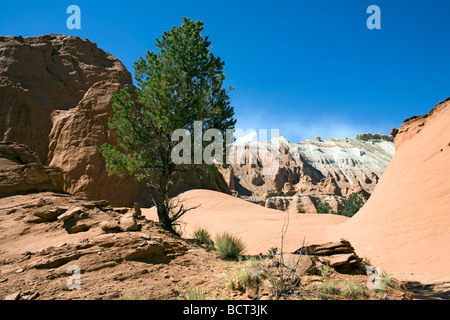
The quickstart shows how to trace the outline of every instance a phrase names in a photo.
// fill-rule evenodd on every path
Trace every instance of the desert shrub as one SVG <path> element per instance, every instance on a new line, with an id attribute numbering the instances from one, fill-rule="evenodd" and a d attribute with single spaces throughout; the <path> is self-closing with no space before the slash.
<path id="1" fill-rule="evenodd" d="M 225 232 L 216 237 L 215 246 L 220 258 L 227 260 L 238 260 L 242 255 L 245 249 L 245 245 L 243 241 L 239 238 L 235 236 Z"/>
<path id="2" fill-rule="evenodd" d="M 181 226 L 174 224 L 176 225 L 172 225 L 172 227 L 173 233 L 177 235 L 181 238 L 183 236 L 183 232 L 180 227 Z"/>
<path id="3" fill-rule="evenodd" d="M 334 281 L 330 281 L 326 280 L 321 283 L 321 284 L 317 286 L 317 291 L 319 296 L 328 295 L 338 295 L 340 292 L 340 288 L 339 290 L 337 283 Z"/>
<path id="4" fill-rule="evenodd" d="M 320 214 L 330 214 L 332 211 L 332 209 L 329 203 L 319 203 L 317 207 L 317 212 Z"/>
<path id="5" fill-rule="evenodd" d="M 358 194 L 354 193 L 347 198 L 346 205 L 342 213 L 342 215 L 349 217 L 352 217 L 364 206 L 365 202 Z"/>
<path id="6" fill-rule="evenodd" d="M 255 257 L 251 257 L 249 261 L 249 266 L 254 269 L 259 269 L 260 266 L 258 261 Z"/>
<path id="7" fill-rule="evenodd" d="M 320 269 L 320 273 L 324 278 L 328 278 L 332 273 L 332 267 L 327 264 L 323 264 Z"/>
<path id="8" fill-rule="evenodd" d="M 277 300 L 294 294 L 301 284 L 300 276 L 296 273 L 300 259 L 300 255 L 304 253 L 302 252 L 293 259 L 287 259 L 292 261 L 286 261 L 286 253 L 284 250 L 284 238 L 288 229 L 289 223 L 289 214 L 286 214 L 285 220 L 281 232 L 281 244 L 280 249 L 270 248 L 268 258 L 265 259 L 261 256 L 259 257 L 262 263 L 261 274 L 264 278 L 268 279 L 270 283 L 270 289 L 273 295 Z"/>
<path id="9" fill-rule="evenodd" d="M 380 284 L 382 292 L 383 290 L 384 292 L 387 288 L 388 287 L 394 288 L 395 287 L 395 283 L 391 277 L 389 273 L 384 271 L 381 276 L 381 282 Z"/>
<path id="10" fill-rule="evenodd" d="M 276 256 L 278 252 L 278 248 L 271 247 L 268 251 L 268 252 L 267 256 L 271 259 L 272 259 Z"/>
<path id="11" fill-rule="evenodd" d="M 246 269 L 241 269 L 239 270 L 238 270 L 236 275 L 237 275 L 239 285 L 244 291 L 245 289 L 251 274 L 250 270 Z"/>
<path id="12" fill-rule="evenodd" d="M 201 288 L 191 288 L 187 290 L 187 292 L 181 297 L 185 300 L 206 300 L 207 296 L 207 293 Z"/>
<path id="13" fill-rule="evenodd" d="M 363 286 L 357 283 L 350 282 L 346 280 L 343 286 L 342 293 L 345 297 L 358 300 L 362 299 L 366 296 L 365 289 Z"/>
<path id="14" fill-rule="evenodd" d="M 194 236 L 197 241 L 201 244 L 209 245 L 212 241 L 210 233 L 207 230 L 200 228 L 194 232 Z"/>
<path id="15" fill-rule="evenodd" d="M 232 290 L 234 290 L 236 288 L 236 284 L 233 277 L 230 275 L 227 276 L 226 287 Z"/>

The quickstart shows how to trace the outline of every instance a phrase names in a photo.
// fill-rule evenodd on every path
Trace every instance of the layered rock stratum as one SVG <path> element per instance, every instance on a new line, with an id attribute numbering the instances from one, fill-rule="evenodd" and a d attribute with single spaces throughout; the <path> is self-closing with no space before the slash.
<path id="1" fill-rule="evenodd" d="M 242 197 L 255 202 L 265 203 L 266 207 L 292 211 L 299 213 L 317 213 L 317 204 L 326 202 L 332 205 L 335 211 L 341 209 L 346 198 L 352 193 L 356 193 L 367 200 L 393 157 L 395 150 L 394 139 L 389 135 L 367 133 L 359 135 L 352 139 L 344 139 L 334 138 L 323 141 L 319 138 L 298 143 L 292 143 L 282 136 L 278 136 L 267 142 L 258 141 L 235 146 L 235 153 L 244 157 L 239 163 L 224 171 L 224 175 L 229 175 L 233 177 L 233 189 Z M 279 159 L 275 160 L 267 156 L 274 149 L 273 144 L 279 146 Z M 273 172 L 268 171 L 275 161 L 279 161 Z"/>

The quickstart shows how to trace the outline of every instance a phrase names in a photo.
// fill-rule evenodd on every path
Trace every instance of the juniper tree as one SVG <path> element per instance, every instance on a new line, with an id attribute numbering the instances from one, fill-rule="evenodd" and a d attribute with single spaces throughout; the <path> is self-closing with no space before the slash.
<path id="1" fill-rule="evenodd" d="M 172 133 L 179 129 L 186 129 L 194 141 L 194 121 L 201 121 L 203 132 L 214 127 L 222 132 L 235 127 L 234 111 L 228 94 L 232 89 L 224 89 L 225 74 L 223 70 L 225 63 L 210 50 L 211 44 L 208 38 L 202 35 L 204 28 L 203 22 L 184 18 L 181 25 L 163 33 L 161 39 L 156 39 L 156 52 L 149 51 L 134 64 L 136 84 L 136 91 L 125 88 L 112 96 L 114 115 L 108 122 L 110 128 L 116 131 L 118 136 L 118 145 L 103 144 L 99 149 L 106 160 L 108 174 L 129 174 L 139 181 L 145 180 L 154 191 L 153 200 L 157 209 L 159 221 L 164 229 L 173 231 L 173 225 L 188 210 L 182 205 L 174 204 L 169 199 L 169 189 L 179 181 L 180 172 L 200 168 L 205 169 L 205 165 L 197 166 L 190 164 L 175 164 L 170 157 L 178 141 L 172 141 Z"/>
<path id="2" fill-rule="evenodd" d="M 344 209 L 342 215 L 349 217 L 352 217 L 358 213 L 361 208 L 365 205 L 365 203 L 364 199 L 360 197 L 357 193 L 352 193 L 348 198 L 346 201 L 346 204 Z"/>

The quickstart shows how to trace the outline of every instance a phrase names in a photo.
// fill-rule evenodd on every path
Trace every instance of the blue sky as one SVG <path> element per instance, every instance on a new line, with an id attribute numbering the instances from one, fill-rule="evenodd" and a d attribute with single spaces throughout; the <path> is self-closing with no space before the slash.
<path id="1" fill-rule="evenodd" d="M 181 23 L 184 16 L 205 22 L 204 34 L 211 38 L 214 53 L 226 62 L 227 86 L 237 87 L 231 96 L 238 122 L 237 127 L 244 129 L 277 129 L 291 141 L 296 142 L 320 136 L 324 139 L 332 137 L 350 138 L 361 132 L 375 132 L 388 133 L 402 124 L 405 118 L 426 113 L 438 103 L 450 96 L 450 1 L 446 0 L 370 0 L 321 1 L 305 0 L 236 0 L 120 1 L 26 1 L 4 2 L 0 11 L 0 35 L 33 36 L 52 33 L 74 35 L 90 40 L 122 61 L 134 75 L 133 62 L 150 50 L 155 50 L 154 44 L 164 31 Z M 81 8 L 82 30 L 70 30 L 66 28 L 67 7 L 73 4 Z M 378 5 L 381 9 L 381 30 L 370 30 L 365 26 L 369 16 L 366 12 L 369 5 Z"/>

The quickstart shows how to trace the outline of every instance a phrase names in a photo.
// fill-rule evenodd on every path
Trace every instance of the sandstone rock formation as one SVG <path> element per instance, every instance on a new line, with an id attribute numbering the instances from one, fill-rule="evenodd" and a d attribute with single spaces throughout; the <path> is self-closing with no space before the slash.
<path id="1" fill-rule="evenodd" d="M 396 132 L 395 142 L 396 148 L 395 156 L 379 182 L 368 202 L 358 214 L 333 232 L 349 240 L 361 255 L 370 257 L 372 262 L 386 270 L 400 274 L 402 278 L 419 278 L 423 281 L 450 280 L 450 255 L 447 254 L 450 241 L 450 137 L 449 133 L 450 115 L 450 98 L 435 106 L 427 115 L 409 118 Z"/>
<path id="2" fill-rule="evenodd" d="M 41 162 L 37 154 L 29 150 L 27 146 L 14 143 L 0 143 L 0 196 L 11 195 L 26 192 L 32 192 L 49 191 L 62 192 L 62 172 L 57 168 L 53 168 L 45 167 Z"/>
<path id="3" fill-rule="evenodd" d="M 127 204 L 137 198 L 139 191 L 139 185 L 128 178 L 108 177 L 103 159 L 94 147 L 107 141 L 112 142 L 114 138 L 107 128 L 108 117 L 112 114 L 110 97 L 112 92 L 133 84 L 131 76 L 122 63 L 90 42 L 79 38 L 59 35 L 48 35 L 44 36 L 26 38 L 18 37 L 0 37 L 0 114 L 5 114 L 0 119 L 0 140 L 16 142 L 27 145 L 36 152 L 43 164 L 60 168 L 63 173 L 63 190 L 75 194 L 84 194 L 92 198 L 107 198 L 117 201 L 117 204 Z"/>
<path id="4" fill-rule="evenodd" d="M 58 35 L 48 35 L 37 37 L 0 37 L 0 115 L 0 141 L 10 141 L 26 145 L 37 154 L 43 165 L 60 168 L 62 172 L 62 189 L 71 194 L 83 195 L 91 199 L 107 199 L 117 206 L 132 205 L 137 199 L 146 204 L 146 185 L 134 181 L 129 177 L 109 176 L 106 170 L 105 161 L 95 147 L 107 143 L 115 144 L 116 138 L 107 126 L 108 118 L 113 115 L 111 94 L 126 86 L 133 88 L 131 75 L 118 59 L 98 48 L 95 44 L 77 37 Z M 194 174 L 187 178 L 189 185 L 228 192 L 229 188 L 220 175 L 200 178 Z"/>
<path id="5" fill-rule="evenodd" d="M 44 36 L 25 38 L 19 37 L 0 37 L 0 114 L 4 115 L 0 119 L 0 140 L 19 142 L 30 146 L 33 151 L 37 152 L 42 162 L 46 164 L 50 162 L 48 155 L 50 141 L 49 136 L 53 126 L 52 113 L 66 111 L 76 107 L 91 87 L 101 81 L 108 81 L 124 85 L 132 83 L 131 76 L 122 63 L 87 40 L 83 40 L 79 38 L 59 35 L 48 35 Z"/>
<path id="6" fill-rule="evenodd" d="M 319 261 L 328 265 L 343 273 L 353 272 L 360 266 L 363 259 L 358 256 L 350 243 L 347 240 L 343 239 L 339 242 L 316 245 L 311 245 L 303 247 L 294 252 L 294 254 L 311 256 L 317 259 L 310 259 L 313 261 Z"/>
<path id="7" fill-rule="evenodd" d="M 316 195 L 298 194 L 297 195 L 284 197 L 272 197 L 268 198 L 265 202 L 265 207 L 278 210 L 286 211 L 295 214 L 299 213 L 302 214 L 313 214 L 317 213 L 317 209 L 319 204 L 323 204 L 328 203 L 333 211 L 337 212 L 341 212 L 345 207 L 346 198 L 344 197 L 329 195 L 328 196 L 322 195 L 314 196 Z"/>
<path id="8" fill-rule="evenodd" d="M 380 134 L 361 134 L 355 139 L 329 139 L 323 142 L 320 138 L 300 143 L 291 143 L 282 136 L 278 136 L 267 142 L 252 142 L 245 145 L 235 145 L 235 153 L 240 156 L 241 162 L 232 165 L 232 171 L 226 173 L 234 175 L 234 188 L 239 195 L 244 198 L 268 202 L 266 206 L 284 210 L 287 206 L 274 204 L 292 202 L 290 196 L 299 195 L 345 197 L 353 193 L 357 193 L 367 200 L 393 156 L 395 147 L 392 137 Z M 279 166 L 273 174 L 265 174 L 263 170 L 270 166 L 276 160 L 268 161 L 260 151 L 269 152 L 274 143 L 278 143 L 280 152 Z M 315 207 L 310 205 L 309 213 L 317 213 Z M 271 197 L 288 196 L 284 199 L 271 199 Z M 336 207 L 336 201 L 332 201 Z"/>

